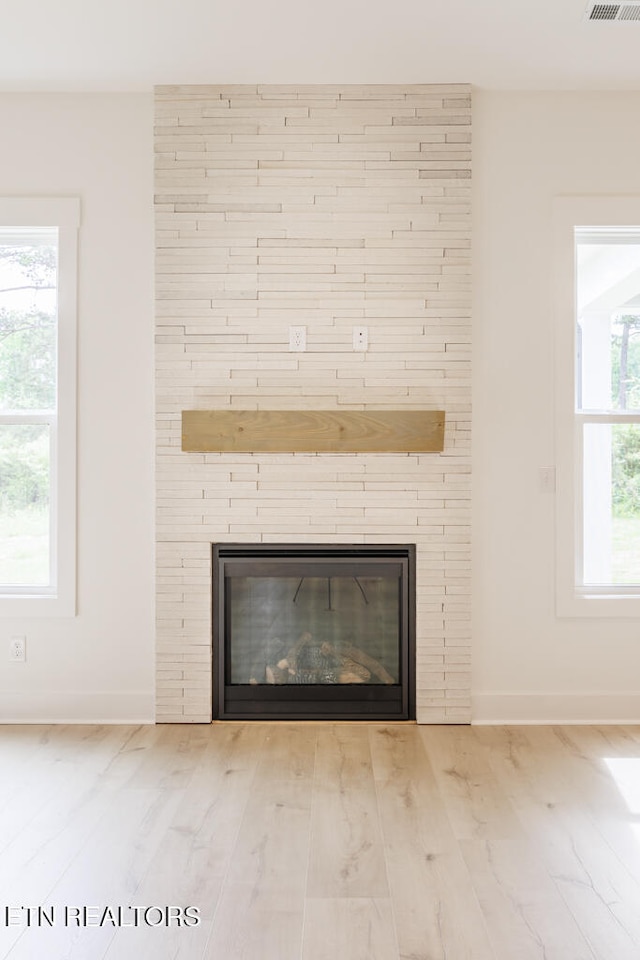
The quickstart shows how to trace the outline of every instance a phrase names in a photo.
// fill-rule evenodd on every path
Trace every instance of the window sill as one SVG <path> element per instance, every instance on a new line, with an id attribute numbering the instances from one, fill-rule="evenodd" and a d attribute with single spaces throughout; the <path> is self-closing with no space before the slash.
<path id="1" fill-rule="evenodd" d="M 0 619 L 74 617 L 76 614 L 74 597 L 68 597 L 49 595 L 0 594 Z"/>
<path id="2" fill-rule="evenodd" d="M 634 593 L 584 592 L 575 590 L 574 594 L 557 597 L 556 610 L 558 617 L 577 618 L 630 619 L 640 619 L 640 593 Z"/>

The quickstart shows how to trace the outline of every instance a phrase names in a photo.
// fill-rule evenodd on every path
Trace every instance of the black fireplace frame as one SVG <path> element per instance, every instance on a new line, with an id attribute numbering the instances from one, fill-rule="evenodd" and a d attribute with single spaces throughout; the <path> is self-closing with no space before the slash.
<path id="1" fill-rule="evenodd" d="M 218 720 L 414 720 L 416 715 L 415 610 L 415 544 L 366 545 L 358 544 L 303 544 L 220 543 L 212 545 L 213 717 Z M 231 684 L 227 677 L 229 657 L 225 612 L 225 568 L 228 563 L 250 560 L 258 564 L 277 559 L 290 563 L 299 559 L 304 564 L 332 561 L 349 569 L 363 560 L 386 560 L 401 564 L 400 684 L 320 684 L 271 686 L 267 685 Z"/>

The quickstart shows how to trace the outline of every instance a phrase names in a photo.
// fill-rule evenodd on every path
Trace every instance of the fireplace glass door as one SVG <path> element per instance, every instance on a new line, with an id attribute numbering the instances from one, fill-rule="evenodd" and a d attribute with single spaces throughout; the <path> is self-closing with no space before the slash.
<path id="1" fill-rule="evenodd" d="M 217 674 L 215 714 L 220 717 L 317 718 L 410 718 L 412 710 L 411 576 L 409 548 L 317 547 L 224 545 L 214 548 L 214 659 Z"/>

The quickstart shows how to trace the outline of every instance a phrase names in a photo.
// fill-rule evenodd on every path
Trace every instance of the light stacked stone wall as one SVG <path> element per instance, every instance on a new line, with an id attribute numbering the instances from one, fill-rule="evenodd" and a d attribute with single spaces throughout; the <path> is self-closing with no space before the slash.
<path id="1" fill-rule="evenodd" d="M 157 720 L 200 722 L 211 718 L 211 542 L 415 543 L 417 547 L 417 709 L 420 722 L 468 722 L 470 718 L 470 138 L 470 88 L 466 85 L 410 86 L 213 86 L 159 87 L 156 92 L 157 469 Z M 444 454 L 418 455 L 193 454 L 180 451 L 182 409 L 336 409 L 445 409 L 447 418 Z M 307 326 L 307 352 L 291 353 L 288 347 L 290 325 Z M 368 326 L 369 351 L 353 351 L 352 326 Z"/>

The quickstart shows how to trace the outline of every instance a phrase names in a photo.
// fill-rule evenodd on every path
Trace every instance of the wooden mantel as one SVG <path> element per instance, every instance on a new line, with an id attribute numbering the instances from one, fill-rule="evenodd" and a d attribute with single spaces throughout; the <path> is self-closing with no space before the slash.
<path id="1" fill-rule="evenodd" d="M 443 450 L 445 415 L 444 411 L 390 410 L 346 411 L 336 410 L 308 411 L 284 411 L 188 410 L 182 412 L 182 450 L 192 452 L 252 452 L 283 453 L 304 452 L 401 453 L 439 452 Z"/>

